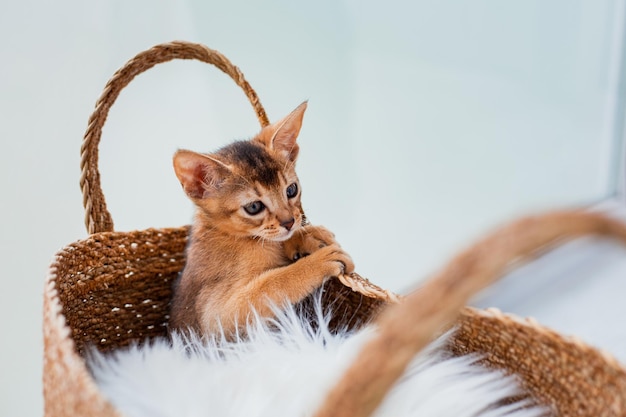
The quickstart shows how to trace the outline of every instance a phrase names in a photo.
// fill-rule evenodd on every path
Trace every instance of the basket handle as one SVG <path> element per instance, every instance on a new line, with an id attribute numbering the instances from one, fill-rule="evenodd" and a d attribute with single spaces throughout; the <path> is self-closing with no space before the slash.
<path id="1" fill-rule="evenodd" d="M 252 105 L 262 128 L 267 126 L 269 122 L 265 112 L 255 92 L 245 79 L 241 71 L 222 54 L 201 44 L 179 41 L 160 44 L 138 54 L 116 72 L 106 85 L 102 94 L 96 103 L 95 109 L 90 117 L 81 148 L 81 170 L 80 185 L 83 196 L 83 205 L 85 209 L 85 225 L 89 234 L 114 230 L 113 220 L 110 213 L 107 209 L 104 195 L 102 191 L 98 166 L 98 147 L 103 127 L 109 111 L 122 89 L 130 83 L 134 77 L 158 64 L 175 59 L 195 59 L 215 66 L 231 77 L 239 87 L 241 87 Z"/>
<path id="2" fill-rule="evenodd" d="M 453 258 L 443 269 L 416 291 L 408 295 L 401 302 L 389 305 L 376 320 L 377 335 L 364 345 L 356 358 L 339 379 L 337 383 L 330 391 L 313 417 L 369 417 L 405 370 L 412 358 L 455 320 L 471 296 L 495 281 L 514 264 L 531 258 L 550 245 L 586 235 L 596 235 L 614 238 L 626 245 L 626 224 L 598 213 L 583 211 L 560 211 L 520 219 L 496 230 Z"/>

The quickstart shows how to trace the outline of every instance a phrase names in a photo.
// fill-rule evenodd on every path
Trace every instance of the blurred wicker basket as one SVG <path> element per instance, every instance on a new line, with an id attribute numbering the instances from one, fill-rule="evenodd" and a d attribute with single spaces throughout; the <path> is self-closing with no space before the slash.
<path id="1" fill-rule="evenodd" d="M 115 349 L 136 341 L 167 335 L 167 322 L 172 283 L 184 266 L 189 226 L 115 233 L 100 185 L 98 166 L 98 144 L 109 109 L 121 91 L 135 76 L 159 63 L 175 59 L 194 59 L 215 65 L 230 76 L 244 91 L 254 108 L 262 127 L 269 123 L 256 95 L 239 70 L 218 52 L 201 45 L 184 42 L 173 42 L 156 46 L 139 54 L 119 70 L 107 84 L 89 121 L 82 148 L 82 175 L 80 179 L 86 212 L 86 226 L 90 236 L 67 246 L 59 252 L 51 266 L 44 293 L 44 392 L 46 416 L 114 416 L 120 414 L 102 395 L 88 371 L 84 358 L 86 345 L 94 345 L 102 351 Z M 536 400 L 551 407 L 560 415 L 626 415 L 626 374 L 621 365 L 606 355 L 574 339 L 564 337 L 529 320 L 524 320 L 492 310 L 461 308 L 466 297 L 447 302 L 447 292 L 440 301 L 448 309 L 447 320 L 456 318 L 458 329 L 449 346 L 455 354 L 474 352 L 484 353 L 486 365 L 504 369 L 519 376 L 523 385 Z M 341 308 L 335 317 L 350 317 L 349 326 L 358 327 L 378 316 L 385 306 L 396 303 L 396 296 L 354 274 L 329 281 L 325 297 Z M 415 301 L 409 295 L 407 306 L 423 303 L 428 291 L 427 285 Z M 441 321 L 427 330 L 431 337 L 446 321 Z M 416 324 L 422 323 L 417 311 L 407 310 Z M 339 412 L 319 415 L 349 415 L 344 408 L 344 414 Z M 487 284 L 482 282 L 472 292 Z"/>

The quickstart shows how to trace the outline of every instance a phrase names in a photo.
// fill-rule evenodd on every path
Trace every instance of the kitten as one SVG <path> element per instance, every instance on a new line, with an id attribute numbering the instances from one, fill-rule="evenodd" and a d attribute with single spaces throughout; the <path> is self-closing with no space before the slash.
<path id="1" fill-rule="evenodd" d="M 306 106 L 306 101 L 283 119 L 262 129 L 260 133 L 250 140 L 235 142 L 211 154 L 202 154 L 180 149 L 174 156 L 174 170 L 185 192 L 198 208 L 191 233 L 186 265 L 174 291 L 170 322 L 170 330 L 194 330 L 208 335 L 222 329 L 227 335 L 243 329 L 253 308 L 261 316 L 271 316 L 270 304 L 296 303 L 311 293 L 330 277 L 354 271 L 353 261 L 336 242 L 332 233 L 320 226 L 302 226 L 305 220 L 301 204 L 301 187 L 295 171 L 295 164 L 299 151 L 297 140 Z"/>

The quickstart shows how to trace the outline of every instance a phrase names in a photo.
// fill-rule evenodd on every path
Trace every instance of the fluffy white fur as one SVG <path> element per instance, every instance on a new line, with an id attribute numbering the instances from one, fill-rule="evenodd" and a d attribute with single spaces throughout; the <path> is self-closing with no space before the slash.
<path id="1" fill-rule="evenodd" d="M 174 335 L 171 341 L 164 340 L 120 350 L 108 355 L 93 352 L 89 360 L 89 365 L 101 390 L 119 410 L 129 417 L 181 416 L 192 417 L 218 417 L 304 416 L 311 415 L 368 338 L 376 332 L 373 327 L 354 333 L 343 332 L 337 335 L 329 334 L 326 320 L 317 307 L 317 326 L 312 326 L 292 307 L 278 313 L 278 319 L 267 322 L 257 318 L 248 330 L 248 339 L 229 342 L 220 337 L 212 339 Z M 445 341 L 445 334 L 416 357 L 409 369 L 376 412 L 375 416 L 405 417 L 413 416 L 496 417 L 500 416 L 523 417 L 545 415 L 546 410 L 520 402 L 504 406 L 494 406 L 501 400 L 521 393 L 514 379 L 496 371 L 486 369 L 477 364 L 477 356 L 451 357 L 441 347 Z"/>

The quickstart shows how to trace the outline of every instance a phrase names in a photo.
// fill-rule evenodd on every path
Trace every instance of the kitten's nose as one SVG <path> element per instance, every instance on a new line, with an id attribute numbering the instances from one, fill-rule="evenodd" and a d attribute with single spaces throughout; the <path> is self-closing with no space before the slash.
<path id="1" fill-rule="evenodd" d="M 282 220 L 280 224 L 283 228 L 284 227 L 289 231 L 292 227 L 294 224 L 295 220 L 292 216 L 290 219 L 283 221 Z"/>

